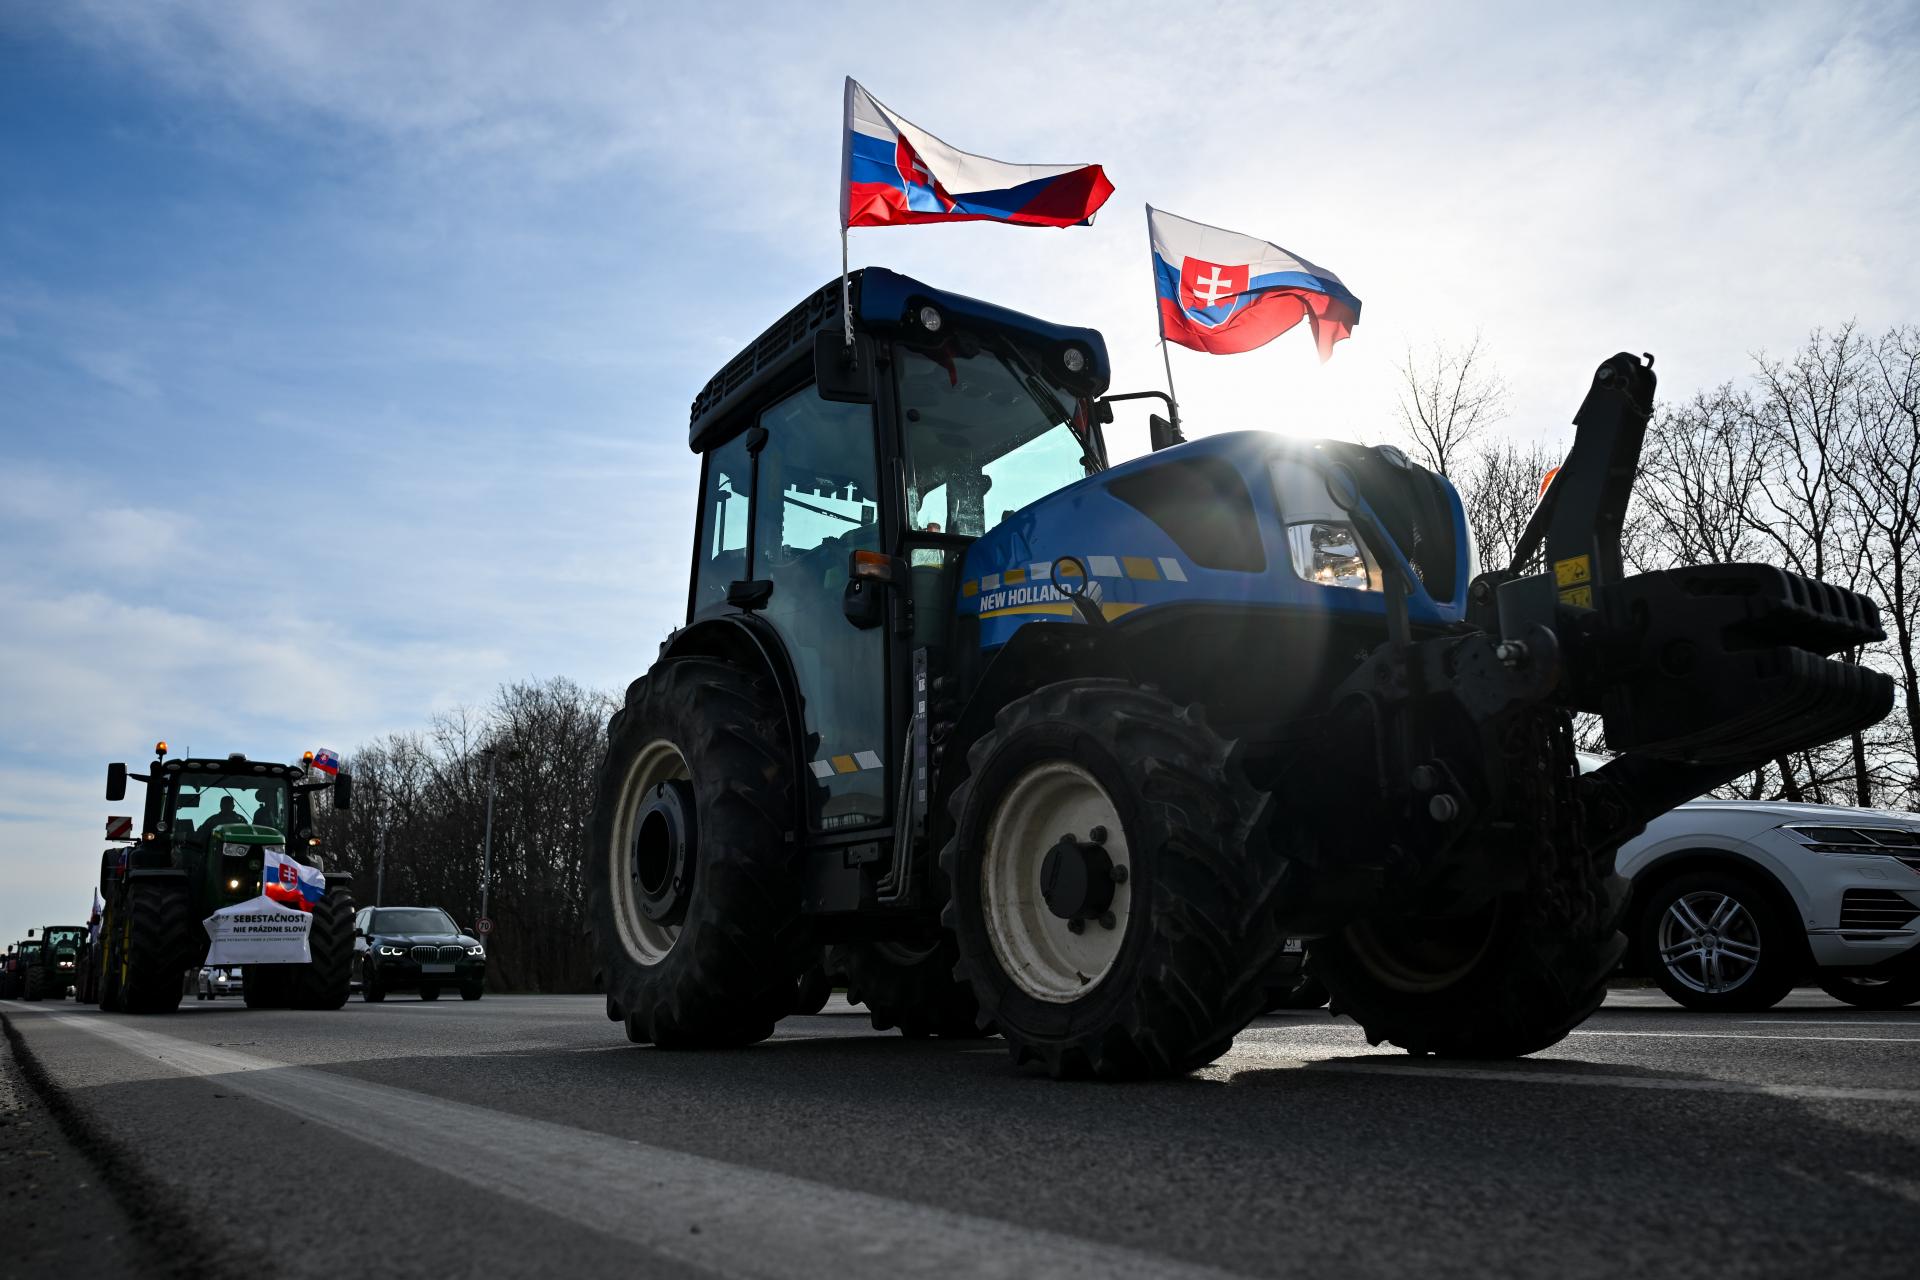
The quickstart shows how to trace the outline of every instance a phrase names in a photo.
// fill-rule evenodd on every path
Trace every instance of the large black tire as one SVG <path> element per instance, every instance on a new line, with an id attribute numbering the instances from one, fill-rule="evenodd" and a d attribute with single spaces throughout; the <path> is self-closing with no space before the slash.
<path id="1" fill-rule="evenodd" d="M 871 1025 L 879 1031 L 897 1029 L 906 1037 L 978 1038 L 993 1033 L 980 1027 L 979 1006 L 970 983 L 956 976 L 958 949 L 951 937 L 943 932 L 940 937 L 917 945 L 901 942 L 871 942 L 828 947 L 826 961 L 827 971 L 844 982 L 850 1003 L 865 1004 Z"/>
<path id="2" fill-rule="evenodd" d="M 784 717 L 771 684 L 711 657 L 666 658 L 628 688 L 625 706 L 612 717 L 591 823 L 588 863 L 592 936 L 612 1015 L 623 1019 L 630 1040 L 667 1047 L 740 1047 L 764 1039 L 791 1007 L 806 955 L 796 848 L 788 842 L 794 792 Z M 656 788 L 677 778 L 687 780 L 692 798 L 691 884 L 684 890 L 684 915 L 675 931 L 643 918 L 634 877 L 638 813 Z"/>
<path id="3" fill-rule="evenodd" d="M 124 931 L 124 894 L 118 886 L 110 886 L 106 899 L 108 905 L 104 909 L 96 952 L 98 1000 L 102 1012 L 124 1012 L 120 980 L 121 967 L 120 960 Z"/>
<path id="4" fill-rule="evenodd" d="M 1574 919 L 1543 908 L 1521 891 L 1496 898 L 1480 910 L 1456 919 L 1409 917 L 1364 920 L 1312 944 L 1306 971 L 1329 990 L 1333 1014 L 1349 1016 L 1361 1025 L 1370 1044 L 1393 1043 L 1413 1053 L 1477 1059 L 1520 1057 L 1557 1043 L 1598 1008 L 1627 941 L 1616 929 L 1628 896 L 1625 879 L 1602 871 L 1597 860 L 1590 889 L 1593 907 Z M 1556 894 L 1554 901 L 1571 901 L 1581 894 Z"/>
<path id="5" fill-rule="evenodd" d="M 1698 1011 L 1757 1012 L 1777 1005 L 1807 968 L 1805 929 L 1782 901 L 1781 895 L 1759 879 L 1729 869 L 1713 868 L 1680 875 L 1652 890 L 1640 912 L 1636 940 L 1638 965 L 1668 996 L 1685 1007 Z M 1686 920 L 1698 909 L 1713 915 L 1712 903 L 1733 903 L 1735 912 L 1711 937 L 1718 951 L 1718 974 L 1729 985 L 1717 990 L 1699 988 L 1711 985 L 1694 952 L 1662 956 L 1663 935 L 1672 946 L 1687 942 Z"/>
<path id="6" fill-rule="evenodd" d="M 39 1002 L 44 998 L 46 985 L 43 970 L 36 964 L 27 970 L 23 984 L 22 998 L 28 1002 Z"/>
<path id="7" fill-rule="evenodd" d="M 329 883 L 314 911 L 309 933 L 310 964 L 290 966 L 289 1001 L 292 1007 L 307 1010 L 332 1010 L 342 1008 L 350 997 L 353 958 L 353 921 L 355 906 L 350 886 L 342 883 Z"/>
<path id="8" fill-rule="evenodd" d="M 460 988 L 460 993 L 463 1000 L 471 1002 L 482 999 L 484 994 L 484 983 L 463 983 Z"/>
<path id="9" fill-rule="evenodd" d="M 1901 1008 L 1920 1002 L 1920 969 L 1910 969 L 1903 973 L 1882 977 L 1872 975 L 1823 971 L 1816 974 L 1816 980 L 1821 989 L 1834 998 L 1859 1008 L 1885 1010 Z"/>
<path id="10" fill-rule="evenodd" d="M 144 882 L 136 880 L 127 886 L 129 917 L 122 977 L 124 1011 L 135 1014 L 169 1013 L 177 1010 L 184 993 L 183 974 L 193 958 L 195 920 L 191 914 L 187 886 L 174 881 Z"/>
<path id="11" fill-rule="evenodd" d="M 819 1014 L 824 1008 L 833 991 L 833 980 L 822 963 L 815 963 L 807 967 L 798 978 L 791 1014 L 806 1016 Z"/>
<path id="12" fill-rule="evenodd" d="M 436 985 L 422 985 L 418 990 L 419 998 L 423 1001 L 437 1001 L 441 994 L 441 989 Z"/>
<path id="13" fill-rule="evenodd" d="M 1149 1078 L 1184 1074 L 1218 1058 L 1260 1010 L 1262 982 L 1283 941 L 1274 925 L 1279 860 L 1263 856 L 1268 798 L 1249 783 L 1229 743 L 1210 730 L 1199 707 L 1180 707 L 1157 692 L 1117 680 L 1078 680 L 1052 684 L 1007 705 L 967 755 L 968 776 L 949 800 L 957 826 L 940 859 L 952 894 L 943 916 L 983 1015 L 1008 1040 L 1015 1063 L 1037 1059 L 1056 1077 Z M 1096 976 L 1071 990 L 1070 962 L 1012 974 L 997 952 L 993 931 L 1070 959 L 1074 946 L 1030 904 L 1039 886 L 1032 845 L 1064 836 L 1099 843 L 1092 829 L 1057 833 L 1048 826 L 1048 787 L 1078 788 L 1075 812 L 1112 812 L 1121 830 L 1102 832 L 1127 870 L 1114 889 L 1110 950 Z M 994 823 L 1015 810 L 1031 839 L 995 835 Z M 1088 922 L 1077 937 L 1104 926 Z"/>

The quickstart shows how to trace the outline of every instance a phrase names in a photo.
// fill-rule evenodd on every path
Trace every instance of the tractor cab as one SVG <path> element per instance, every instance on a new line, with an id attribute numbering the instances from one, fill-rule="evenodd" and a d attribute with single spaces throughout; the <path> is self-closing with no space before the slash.
<path id="1" fill-rule="evenodd" d="M 1101 470 L 1107 462 L 1097 399 L 1109 380 L 1105 343 L 1094 330 L 1053 325 L 874 268 L 851 279 L 852 342 L 842 324 L 838 281 L 808 299 L 712 379 L 692 406 L 690 444 L 703 457 L 700 505 L 683 650 L 748 644 L 769 656 L 803 726 L 800 765 L 806 829 L 814 838 L 874 840 L 895 819 L 917 651 L 938 668 L 949 645 L 967 547 L 1030 503 Z"/>

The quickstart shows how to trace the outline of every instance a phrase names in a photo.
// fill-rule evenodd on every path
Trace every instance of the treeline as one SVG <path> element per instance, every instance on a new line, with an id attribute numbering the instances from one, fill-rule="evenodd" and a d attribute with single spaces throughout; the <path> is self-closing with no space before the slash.
<path id="1" fill-rule="evenodd" d="M 612 697 L 562 678 L 503 686 L 488 707 L 438 715 L 424 732 L 393 734 L 350 753 L 356 793 L 352 811 L 327 815 L 324 836 L 331 866 L 353 871 L 358 904 L 423 905 L 443 907 L 468 931 L 479 920 L 489 767 L 494 773 L 494 810 L 488 911 L 494 929 L 487 938 L 490 987 L 550 993 L 593 989 L 592 959 L 586 938 L 585 835 Z"/>
<path id="2" fill-rule="evenodd" d="M 1644 571 L 1705 562 L 1764 562 L 1863 592 L 1880 603 L 1888 641 L 1841 657 L 1885 670 L 1900 687 L 1893 716 L 1854 737 L 1777 760 L 1728 789 L 1748 797 L 1920 809 L 1920 327 L 1900 326 L 1874 336 L 1852 325 L 1815 333 L 1787 358 L 1754 357 L 1751 377 L 1655 406 L 1623 542 L 1630 568 Z M 1527 447 L 1486 437 L 1504 411 L 1504 389 L 1477 342 L 1459 351 L 1436 350 L 1404 361 L 1400 412 L 1403 434 L 1427 464 L 1446 471 L 1462 492 L 1483 567 L 1505 566 L 1537 498 L 1540 481 L 1571 439 Z"/>

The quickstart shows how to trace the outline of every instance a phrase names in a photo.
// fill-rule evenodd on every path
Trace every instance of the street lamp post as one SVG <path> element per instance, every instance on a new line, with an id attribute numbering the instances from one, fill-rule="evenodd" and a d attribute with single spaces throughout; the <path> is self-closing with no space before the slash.
<path id="1" fill-rule="evenodd" d="M 488 919 L 488 898 L 491 876 L 491 844 L 493 821 L 497 750 L 493 746 L 485 750 L 488 766 L 486 787 L 487 793 L 485 823 L 483 841 L 483 873 L 480 896 L 480 917 L 483 921 Z"/>

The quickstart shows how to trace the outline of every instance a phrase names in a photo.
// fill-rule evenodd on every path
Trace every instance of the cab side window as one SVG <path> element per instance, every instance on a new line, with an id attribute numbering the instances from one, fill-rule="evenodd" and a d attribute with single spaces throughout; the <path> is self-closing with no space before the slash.
<path id="1" fill-rule="evenodd" d="M 746 432 L 708 452 L 703 469 L 699 540 L 696 550 L 693 614 L 725 603 L 728 584 L 749 578 L 746 553 L 752 503 L 751 482 L 751 458 L 748 454 Z"/>

